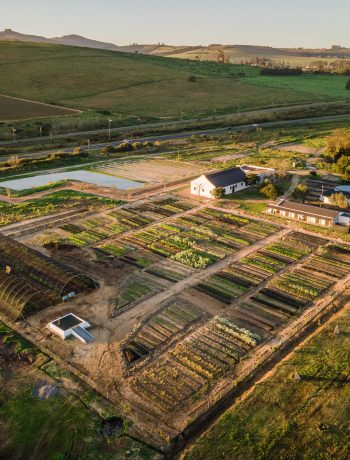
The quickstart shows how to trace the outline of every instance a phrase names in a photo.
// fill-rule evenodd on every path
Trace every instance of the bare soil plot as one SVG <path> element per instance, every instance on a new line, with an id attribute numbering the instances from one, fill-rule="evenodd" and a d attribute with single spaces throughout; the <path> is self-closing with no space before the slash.
<path id="1" fill-rule="evenodd" d="M 23 99 L 2 95 L 0 95 L 0 121 L 20 120 L 24 119 L 46 117 L 54 117 L 58 116 L 71 115 L 80 111 L 43 103 Z"/>
<path id="2" fill-rule="evenodd" d="M 298 142 L 294 142 L 292 143 L 285 144 L 281 145 L 277 145 L 272 147 L 269 147 L 273 150 L 285 151 L 290 152 L 295 152 L 305 154 L 317 154 L 323 151 L 325 149 L 321 148 L 317 148 L 305 145 L 305 144 Z"/>
<path id="3" fill-rule="evenodd" d="M 145 161 L 124 163 L 114 162 L 109 162 L 98 168 L 98 171 L 104 172 L 115 176 L 127 178 L 152 184 L 160 184 L 167 183 L 196 176 L 208 171 L 208 167 L 201 166 L 188 162 L 180 162 L 173 160 L 154 159 Z"/>

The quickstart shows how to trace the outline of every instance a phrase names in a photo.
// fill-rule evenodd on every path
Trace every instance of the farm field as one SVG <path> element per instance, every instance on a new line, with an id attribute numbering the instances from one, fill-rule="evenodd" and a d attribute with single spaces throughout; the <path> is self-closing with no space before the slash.
<path id="1" fill-rule="evenodd" d="M 208 167 L 189 162 L 172 160 L 158 159 L 150 159 L 146 161 L 142 161 L 123 163 L 113 161 L 104 164 L 96 169 L 97 171 L 120 177 L 129 178 L 138 181 L 142 181 L 151 184 L 162 184 L 193 177 L 207 171 Z"/>
<path id="2" fill-rule="evenodd" d="M 33 118 L 42 118 L 76 114 L 76 112 L 71 109 L 57 107 L 30 101 L 23 100 L 6 96 L 0 94 L 0 121 L 14 120 L 26 118 L 30 119 Z"/>
<path id="3" fill-rule="evenodd" d="M 0 92 L 7 95 L 21 97 L 74 108 L 108 111 L 121 122 L 141 119 L 145 121 L 203 116 L 215 113 L 231 113 L 240 110 L 252 110 L 263 107 L 301 102 L 337 99 L 346 99 L 347 95 L 341 78 L 324 76 L 298 77 L 288 80 L 287 86 L 283 77 L 272 78 L 267 81 L 258 76 L 258 70 L 250 67 L 230 65 L 219 66 L 215 63 L 200 62 L 114 52 L 103 50 L 93 50 L 55 45 L 1 42 L 0 47 L 0 57 L 3 64 L 0 80 Z M 35 80 L 38 84 L 29 86 L 27 82 Z M 190 80 L 191 75 L 197 77 L 194 82 Z M 56 85 L 50 84 L 54 77 Z M 50 66 L 45 65 L 50 58 Z M 69 82 L 65 76 L 70 75 Z M 96 116 L 96 112 L 90 115 Z"/>
<path id="4" fill-rule="evenodd" d="M 220 458 L 255 459 L 268 459 L 272 458 L 289 459 L 298 459 L 303 451 L 303 458 L 336 459 L 345 459 L 349 457 L 349 391 L 348 378 L 350 370 L 348 357 L 350 330 L 350 312 L 347 306 L 345 311 L 283 361 L 269 377 L 258 384 L 247 398 L 232 407 L 200 438 L 196 441 L 186 456 L 186 460 L 198 460 L 203 458 L 203 451 L 207 460 Z M 349 301 L 349 289 L 341 302 L 346 305 Z M 296 371 L 301 377 L 301 381 L 295 381 L 293 377 Z M 338 336 L 333 334 L 337 324 L 340 332 Z"/>
<path id="5" fill-rule="evenodd" d="M 239 385 L 249 366 L 257 365 L 263 349 L 274 353 L 274 344 L 298 323 L 302 327 L 305 316 L 336 289 L 339 294 L 350 275 L 350 246 L 313 235 L 286 229 L 223 209 L 196 205 L 190 201 L 169 195 L 135 204 L 106 210 L 100 215 L 86 217 L 64 228 L 50 230 L 62 237 L 63 245 L 40 245 L 36 240 L 44 237 L 46 232 L 26 242 L 51 256 L 61 271 L 64 266 L 72 273 L 84 273 L 96 279 L 101 289 L 80 292 L 75 299 L 65 304 L 52 302 L 34 315 L 28 309 L 23 326 L 28 333 L 96 384 L 99 391 L 113 401 L 116 411 L 126 417 L 137 434 L 157 448 L 166 447 L 191 421 L 204 412 L 229 390 Z M 73 312 L 91 321 L 95 342 L 86 346 L 73 339 L 63 342 L 44 329 L 48 322 L 68 312 Z M 52 271 L 35 262 L 30 251 L 32 271 L 23 264 L 23 274 L 28 282 L 37 287 L 38 281 L 58 285 L 56 269 Z M 15 275 L 5 275 L 7 284 L 10 276 L 18 276 L 21 269 L 18 256 L 14 260 L 6 244 L 1 250 L 1 264 L 15 268 Z M 1 312 L 9 317 L 3 306 L 4 296 L 0 296 Z M 73 240 L 81 231 L 85 232 L 81 240 Z M 22 251 L 22 261 L 28 260 L 28 253 Z M 26 293 L 33 298 L 26 285 Z"/>
<path id="6" fill-rule="evenodd" d="M 50 255 L 61 263 L 92 276 L 98 283 L 101 289 L 78 297 L 68 305 L 51 307 L 27 319 L 31 332 L 63 359 L 98 384 L 99 391 L 109 397 L 122 412 L 125 401 L 131 409 L 133 424 L 151 437 L 153 446 L 165 447 L 195 418 L 204 412 L 227 391 L 238 386 L 249 366 L 258 366 L 261 350 L 275 351 L 270 344 L 289 333 L 295 327 L 302 327 L 304 317 L 336 289 L 340 292 L 350 273 L 350 246 L 313 235 L 295 231 L 219 208 L 196 204 L 187 199 L 171 194 L 107 210 L 98 215 L 86 217 L 27 239 L 26 243 Z M 43 332 L 43 326 L 61 313 L 72 311 L 89 319 L 94 326 L 92 332 L 97 340 L 88 346 L 82 346 L 73 341 L 63 343 Z M 150 414 L 146 424 L 144 417 L 145 413 Z"/>
<path id="7" fill-rule="evenodd" d="M 337 59 L 337 55 L 331 57 L 332 53 L 331 50 L 313 50 L 315 55 L 303 56 L 301 50 L 291 49 L 275 48 L 263 46 L 239 45 L 209 45 L 211 46 L 198 48 L 194 47 L 185 50 L 175 47 L 159 47 L 154 51 L 150 52 L 161 53 L 170 57 L 184 59 L 195 59 L 216 61 L 218 56 L 218 50 L 222 50 L 232 63 L 238 64 L 242 62 L 253 61 L 257 58 L 269 59 L 277 65 L 281 65 L 282 62 L 288 65 L 295 66 L 300 66 L 304 67 L 314 62 L 322 56 L 322 61 L 331 62 Z M 348 49 L 343 52 L 344 59 L 349 56 Z"/>
<path id="8" fill-rule="evenodd" d="M 314 94 L 316 98 L 321 98 L 327 95 L 328 97 L 337 99 L 339 97 L 344 94 L 343 89 L 348 79 L 346 76 L 330 75 L 309 75 L 305 74 L 297 78 L 289 77 L 276 78 L 274 77 L 259 76 L 254 78 L 248 77 L 247 80 L 250 84 L 266 88 L 290 91 L 289 90 L 295 91 L 296 89 L 307 94 Z"/>

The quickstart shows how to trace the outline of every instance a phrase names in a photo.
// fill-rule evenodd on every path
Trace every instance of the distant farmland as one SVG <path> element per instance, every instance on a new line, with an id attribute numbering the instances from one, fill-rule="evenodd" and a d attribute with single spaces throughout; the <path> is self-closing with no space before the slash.
<path id="1" fill-rule="evenodd" d="M 257 68 L 237 65 L 195 61 L 67 46 L 11 42 L 0 42 L 0 94 L 24 98 L 84 110 L 84 120 L 96 116 L 97 111 L 106 116 L 112 115 L 114 123 L 156 121 L 202 117 L 261 108 L 311 102 L 347 99 L 350 95 L 345 89 L 344 77 L 331 76 L 261 77 Z M 32 107 L 35 112 L 30 114 L 30 106 L 23 107 L 24 113 L 19 106 L 10 117 L 8 107 L 2 108 L 0 119 L 40 116 L 36 112 L 40 107 Z M 41 106 L 42 115 L 60 115 L 54 107 L 47 114 Z"/>
<path id="2" fill-rule="evenodd" d="M 68 115 L 76 112 L 75 110 L 52 106 L 46 104 L 29 101 L 6 96 L 0 95 L 0 121 L 4 121 L 17 120 L 29 118 L 50 117 Z"/>

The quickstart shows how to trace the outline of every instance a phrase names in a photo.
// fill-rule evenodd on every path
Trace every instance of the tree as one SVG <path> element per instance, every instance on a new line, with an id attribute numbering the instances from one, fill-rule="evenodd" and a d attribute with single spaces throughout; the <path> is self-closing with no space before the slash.
<path id="1" fill-rule="evenodd" d="M 20 162 L 20 160 L 18 156 L 19 155 L 13 155 L 7 160 L 9 161 L 7 161 L 9 165 L 14 167 L 19 166 Z"/>
<path id="2" fill-rule="evenodd" d="M 345 155 L 341 155 L 338 160 L 334 163 L 332 167 L 333 171 L 341 174 L 345 174 L 346 169 L 350 166 L 350 156 Z"/>
<path id="3" fill-rule="evenodd" d="M 108 145 L 106 146 L 101 149 L 101 154 L 111 154 L 116 152 L 116 150 L 112 145 Z"/>
<path id="4" fill-rule="evenodd" d="M 259 181 L 259 177 L 255 174 L 247 174 L 246 178 L 245 180 L 246 184 L 251 186 L 256 185 Z"/>
<path id="5" fill-rule="evenodd" d="M 280 193 L 280 192 L 276 185 L 271 182 L 265 182 L 265 186 L 264 184 L 260 189 L 260 193 L 270 199 L 276 200 Z"/>
<path id="6" fill-rule="evenodd" d="M 75 147 L 73 151 L 73 154 L 76 155 L 80 155 L 84 153 L 84 149 L 83 151 L 82 147 L 78 146 L 79 147 Z"/>
<path id="7" fill-rule="evenodd" d="M 219 200 L 223 198 L 225 194 L 225 193 L 224 189 L 220 187 L 217 187 L 211 191 L 211 195 L 217 200 Z"/>
<path id="8" fill-rule="evenodd" d="M 326 139 L 326 148 L 325 152 L 327 156 L 331 158 L 333 161 L 337 161 L 342 155 L 350 155 L 350 134 L 346 130 L 342 129 L 337 129 L 333 134 Z"/>
<path id="9" fill-rule="evenodd" d="M 346 84 L 345 88 L 348 90 L 350 90 L 350 79 L 349 79 Z"/>
<path id="10" fill-rule="evenodd" d="M 347 209 L 349 206 L 348 199 L 343 193 L 339 192 L 340 193 L 333 193 L 330 198 L 330 203 L 333 205 L 343 209 Z"/>
<path id="11" fill-rule="evenodd" d="M 306 184 L 298 184 L 293 193 L 293 196 L 296 198 L 300 199 L 304 199 L 305 196 L 308 192 L 308 188 Z"/>

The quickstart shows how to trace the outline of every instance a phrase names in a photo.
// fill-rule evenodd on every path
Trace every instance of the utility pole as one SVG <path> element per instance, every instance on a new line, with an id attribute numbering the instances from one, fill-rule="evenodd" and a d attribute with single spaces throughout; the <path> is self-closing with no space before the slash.
<path id="1" fill-rule="evenodd" d="M 39 127 L 40 139 L 40 143 L 42 143 L 42 126 Z"/>
<path id="2" fill-rule="evenodd" d="M 51 133 L 49 133 L 51 141 L 51 145 L 53 142 L 53 133 L 51 129 L 50 132 Z"/>
<path id="3" fill-rule="evenodd" d="M 112 140 L 111 139 L 111 124 L 113 120 L 112 119 L 108 119 L 109 126 L 109 130 L 108 141 Z"/>
<path id="4" fill-rule="evenodd" d="M 89 155 L 90 153 L 90 139 L 87 139 L 88 153 Z"/>

